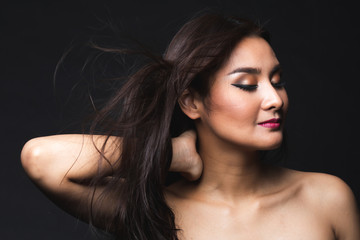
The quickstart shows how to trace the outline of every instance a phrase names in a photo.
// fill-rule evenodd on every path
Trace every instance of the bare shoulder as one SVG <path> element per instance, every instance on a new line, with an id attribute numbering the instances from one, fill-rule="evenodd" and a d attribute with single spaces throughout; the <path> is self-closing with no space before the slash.
<path id="1" fill-rule="evenodd" d="M 345 239 L 349 239 L 353 240 L 360 239 L 360 225 L 358 207 L 353 193 L 350 187 L 340 178 L 336 176 L 324 173 L 304 172 L 289 170 L 294 177 L 301 191 L 300 195 L 303 201 L 306 202 L 307 206 L 313 209 L 314 213 L 323 216 L 330 224 L 338 240 Z"/>
<path id="2" fill-rule="evenodd" d="M 332 205 L 341 205 L 344 203 L 355 200 L 352 191 L 348 185 L 340 178 L 336 176 L 330 174 L 313 172 L 306 172 L 293 170 L 289 169 L 285 169 L 286 173 L 291 183 L 301 190 L 301 196 L 304 200 L 308 200 L 310 203 L 323 207 L 328 207 Z"/>
<path id="3" fill-rule="evenodd" d="M 308 197 L 314 200 L 321 206 L 341 205 L 344 203 L 355 200 L 353 193 L 349 186 L 340 178 L 331 174 L 311 172 L 303 172 L 291 170 L 297 175 L 298 183 L 301 185 L 303 194 Z"/>

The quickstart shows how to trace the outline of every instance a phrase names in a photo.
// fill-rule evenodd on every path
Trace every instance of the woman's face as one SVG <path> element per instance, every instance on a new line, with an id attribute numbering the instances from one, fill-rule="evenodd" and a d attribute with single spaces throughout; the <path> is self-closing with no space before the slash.
<path id="1" fill-rule="evenodd" d="M 208 109 L 202 106 L 200 113 L 200 121 L 198 121 L 198 130 L 203 129 L 221 141 L 230 143 L 247 148 L 258 150 L 266 150 L 276 148 L 281 144 L 282 138 L 282 130 L 284 123 L 284 119 L 288 106 L 288 98 L 281 79 L 281 70 L 279 62 L 270 46 L 264 39 L 257 37 L 248 37 L 239 42 L 233 51 L 229 59 L 224 65 L 214 76 L 214 82 L 210 90 L 209 96 L 206 100 Z"/>

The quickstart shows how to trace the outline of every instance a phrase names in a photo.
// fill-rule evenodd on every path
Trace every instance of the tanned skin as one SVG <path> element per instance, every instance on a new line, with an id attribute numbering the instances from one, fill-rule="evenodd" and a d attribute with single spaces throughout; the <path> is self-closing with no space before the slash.
<path id="1" fill-rule="evenodd" d="M 358 211 L 352 190 L 340 179 L 327 174 L 302 172 L 278 167 L 264 165 L 258 158 L 258 151 L 273 149 L 282 143 L 282 130 L 288 106 L 288 98 L 281 81 L 281 67 L 272 49 L 266 41 L 257 37 L 249 37 L 244 39 L 237 45 L 229 59 L 216 74 L 208 98 L 202 99 L 194 92 L 186 90 L 178 102 L 186 115 L 195 121 L 196 131 L 186 132 L 173 140 L 173 158 L 170 170 L 182 173 L 185 178 L 164 189 L 168 205 L 174 210 L 180 240 L 281 240 L 360 240 L 360 224 Z M 58 135 L 33 139 L 24 146 L 21 157 L 24 168 L 34 183 L 58 205 L 73 215 L 89 222 L 88 215 L 89 194 L 94 190 L 86 183 L 97 173 L 99 154 L 97 150 L 103 145 L 105 137 L 101 136 L 75 135 Z M 105 148 L 105 154 L 110 163 L 103 163 L 101 173 L 105 178 L 110 177 L 111 165 L 121 152 L 121 138 L 111 137 Z M 94 210 L 102 217 L 95 224 L 100 228 L 114 207 L 110 196 L 106 203 Z M 275 119 L 281 125 L 262 123 L 270 119 Z M 198 150 L 194 147 L 198 137 Z M 96 194 L 103 190 L 99 187 Z"/>
<path id="2" fill-rule="evenodd" d="M 331 175 L 316 173 L 308 173 L 264 165 L 259 161 L 257 150 L 273 149 L 282 143 L 282 126 L 270 128 L 261 123 L 269 119 L 278 118 L 283 123 L 289 103 L 286 92 L 281 83 L 279 62 L 269 44 L 261 38 L 249 37 L 241 41 L 234 50 L 228 62 L 216 73 L 213 85 L 206 103 L 198 95 L 186 91 L 180 100 L 181 109 L 195 121 L 199 142 L 199 151 L 204 167 L 201 178 L 195 182 L 181 181 L 168 188 L 168 202 L 175 212 L 176 220 L 179 227 L 181 239 L 207 240 L 211 239 L 244 240 L 254 239 L 331 240 L 360 240 L 359 216 L 354 197 L 348 186 L 340 179 Z"/>

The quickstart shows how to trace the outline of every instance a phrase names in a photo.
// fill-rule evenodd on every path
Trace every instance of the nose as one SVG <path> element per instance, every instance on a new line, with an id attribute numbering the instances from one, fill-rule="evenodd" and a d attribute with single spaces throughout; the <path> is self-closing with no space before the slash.
<path id="1" fill-rule="evenodd" d="M 280 91 L 286 91 L 283 89 L 279 90 L 275 88 L 270 84 L 269 83 L 265 89 L 264 87 L 264 97 L 262 103 L 262 109 L 267 110 L 275 110 L 275 111 L 280 109 L 283 108 L 284 104 L 284 99 L 282 98 L 282 94 L 280 94 Z"/>

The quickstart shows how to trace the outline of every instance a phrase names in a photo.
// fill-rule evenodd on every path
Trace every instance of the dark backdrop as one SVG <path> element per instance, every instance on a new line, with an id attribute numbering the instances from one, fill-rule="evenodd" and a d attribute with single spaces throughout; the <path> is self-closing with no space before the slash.
<path id="1" fill-rule="evenodd" d="M 284 67 L 288 93 L 290 98 L 290 110 L 287 124 L 290 156 L 286 165 L 299 170 L 324 172 L 338 176 L 347 182 L 353 190 L 358 200 L 360 196 L 358 156 L 360 134 L 357 113 L 359 109 L 359 26 L 358 13 L 354 1 L 319 1 L 313 0 L 291 1 L 271 1 L 267 0 L 247 1 L 209 1 L 140 1 L 92 2 L 88 1 L 58 2 L 48 1 L 43 3 L 24 0 L 1 4 L 1 26 L 0 47 L 1 69 L 0 73 L 1 87 L 1 165 L 0 169 L 1 196 L 0 239 L 77 239 L 91 239 L 88 227 L 60 210 L 43 196 L 39 190 L 29 181 L 21 167 L 19 157 L 22 146 L 28 139 L 49 134 L 72 132 L 78 130 L 78 121 L 82 116 L 84 104 L 76 91 L 71 91 L 71 87 L 76 83 L 77 64 L 68 64 L 67 69 L 54 87 L 52 78 L 57 62 L 71 42 L 99 26 L 99 21 L 110 18 L 159 53 L 163 51 L 167 43 L 182 24 L 195 13 L 205 8 L 212 7 L 228 13 L 233 13 L 259 20 L 272 32 L 274 47 L 280 61 Z"/>

